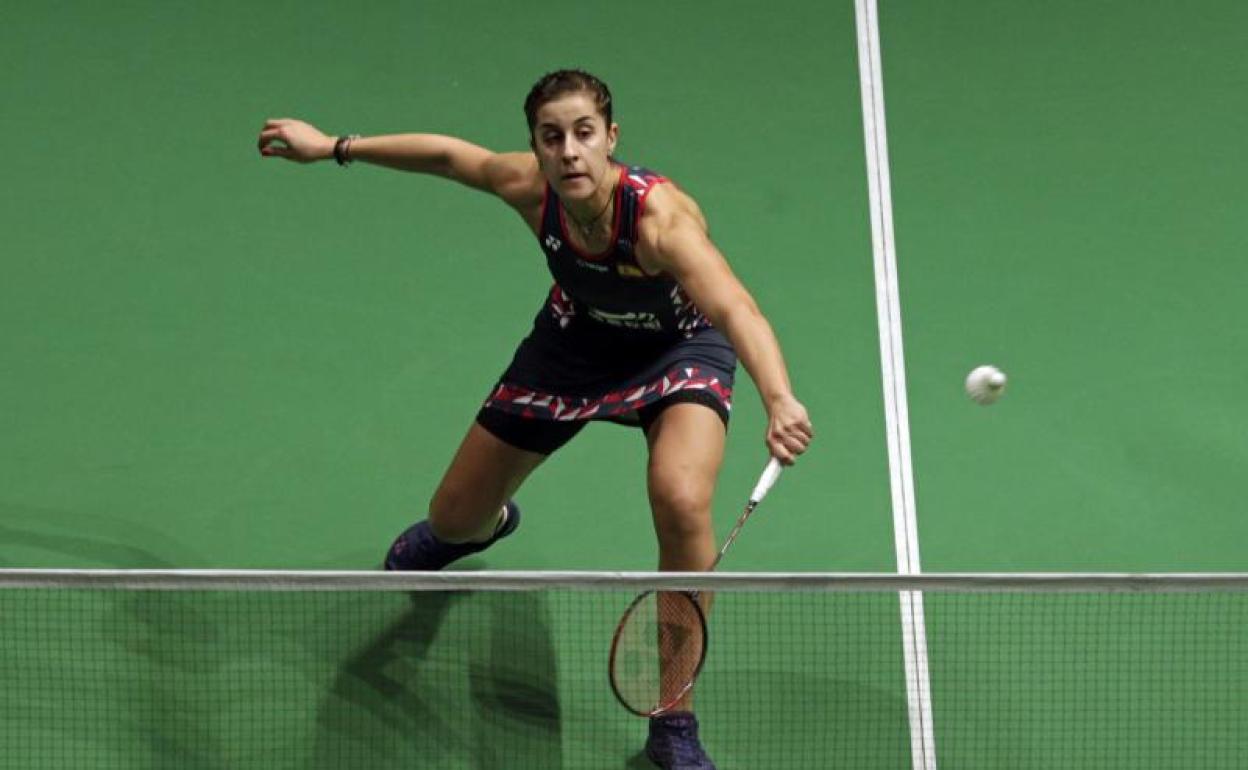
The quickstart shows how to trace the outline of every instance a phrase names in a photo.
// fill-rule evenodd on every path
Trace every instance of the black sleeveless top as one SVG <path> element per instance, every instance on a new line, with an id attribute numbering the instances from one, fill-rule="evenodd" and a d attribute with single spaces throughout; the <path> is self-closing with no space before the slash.
<path id="1" fill-rule="evenodd" d="M 616 186 L 614 228 L 610 246 L 600 254 L 587 254 L 571 243 L 564 212 L 553 189 L 547 184 L 539 240 L 556 283 L 548 302 L 550 317 L 562 327 L 589 322 L 631 332 L 640 337 L 682 337 L 711 324 L 687 297 L 677 282 L 665 274 L 653 275 L 646 273 L 636 259 L 637 230 L 647 197 L 655 186 L 669 181 L 655 172 L 636 166 L 619 166 L 619 182 Z"/>

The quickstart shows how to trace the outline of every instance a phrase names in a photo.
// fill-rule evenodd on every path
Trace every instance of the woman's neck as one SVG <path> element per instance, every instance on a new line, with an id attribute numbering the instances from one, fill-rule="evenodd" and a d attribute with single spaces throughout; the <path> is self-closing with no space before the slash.
<path id="1" fill-rule="evenodd" d="M 572 224 L 583 237 L 591 237 L 594 233 L 609 232 L 614 218 L 613 204 L 618 183 L 618 177 L 612 174 L 609 182 L 600 187 L 591 198 L 585 200 L 561 202 Z"/>

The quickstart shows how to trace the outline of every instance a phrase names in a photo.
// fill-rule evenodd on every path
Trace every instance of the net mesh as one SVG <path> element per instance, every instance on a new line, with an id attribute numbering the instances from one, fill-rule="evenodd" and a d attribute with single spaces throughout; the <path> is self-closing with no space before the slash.
<path id="1" fill-rule="evenodd" d="M 0 693 L 0 768 L 332 768 L 365 767 L 476 768 L 645 768 L 646 722 L 619 708 L 607 681 L 607 656 L 617 620 L 637 593 L 635 585 L 597 580 L 591 587 L 496 591 L 447 583 L 434 590 L 333 589 L 130 590 L 113 587 L 0 588 L 2 687 Z M 1248 751 L 1248 595 L 1243 590 L 1054 592 L 1036 591 L 927 590 L 924 599 L 936 756 L 946 768 L 1242 768 Z M 694 694 L 703 744 L 719 768 L 899 768 L 911 766 L 910 706 L 896 590 L 776 589 L 760 577 L 758 584 L 716 584 L 709 654 Z"/>

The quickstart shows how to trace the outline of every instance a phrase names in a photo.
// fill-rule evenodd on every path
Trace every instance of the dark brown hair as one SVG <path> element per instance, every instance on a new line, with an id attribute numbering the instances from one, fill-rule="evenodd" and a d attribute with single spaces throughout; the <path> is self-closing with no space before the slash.
<path id="1" fill-rule="evenodd" d="M 583 70 L 577 69 L 563 69 L 544 75 L 531 89 L 525 100 L 524 107 L 530 135 L 535 127 L 537 111 L 545 104 L 572 93 L 585 93 L 593 99 L 597 110 L 604 119 L 608 129 L 612 123 L 612 97 L 608 86 L 595 76 Z"/>

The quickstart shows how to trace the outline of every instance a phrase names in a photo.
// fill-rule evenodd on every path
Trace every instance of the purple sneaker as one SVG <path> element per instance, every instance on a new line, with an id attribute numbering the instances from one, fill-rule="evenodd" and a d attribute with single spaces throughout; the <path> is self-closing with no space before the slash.
<path id="1" fill-rule="evenodd" d="M 651 718 L 649 724 L 649 736 L 645 748 L 646 755 L 653 763 L 664 770 L 715 770 L 715 766 L 703 750 L 697 735 L 698 725 L 696 717 L 691 712 L 670 712 Z"/>
<path id="2" fill-rule="evenodd" d="M 443 569 L 452 562 L 465 556 L 485 550 L 499 540 L 509 535 L 517 529 L 521 516 L 519 506 L 509 500 L 506 504 L 506 517 L 490 539 L 482 542 L 457 544 L 444 542 L 435 536 L 427 520 L 423 520 L 411 526 L 394 541 L 384 561 L 384 569 L 389 570 L 414 571 L 435 571 Z"/>

